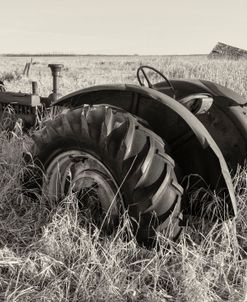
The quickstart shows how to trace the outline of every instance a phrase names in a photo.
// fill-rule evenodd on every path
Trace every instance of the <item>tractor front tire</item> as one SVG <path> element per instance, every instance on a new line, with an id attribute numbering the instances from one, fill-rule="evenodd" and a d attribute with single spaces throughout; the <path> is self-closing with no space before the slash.
<path id="1" fill-rule="evenodd" d="M 175 164 L 173 160 L 166 152 L 166 146 L 163 140 L 153 132 L 142 125 L 138 118 L 123 110 L 105 105 L 85 106 L 72 110 L 58 116 L 33 136 L 34 143 L 32 147 L 31 152 L 34 161 L 40 168 L 35 170 L 44 172 L 36 179 L 36 186 L 50 196 L 61 198 L 71 191 L 79 193 L 79 203 L 85 203 L 85 197 L 90 191 L 94 191 L 93 197 L 87 199 L 87 205 L 94 202 L 95 198 L 100 200 L 100 208 L 95 216 L 105 216 L 101 221 L 107 219 L 114 220 L 119 213 L 120 208 L 127 211 L 132 222 L 132 227 L 138 243 L 149 246 L 155 242 L 157 230 L 162 232 L 173 241 L 180 233 L 182 187 L 178 183 L 174 170 Z"/>

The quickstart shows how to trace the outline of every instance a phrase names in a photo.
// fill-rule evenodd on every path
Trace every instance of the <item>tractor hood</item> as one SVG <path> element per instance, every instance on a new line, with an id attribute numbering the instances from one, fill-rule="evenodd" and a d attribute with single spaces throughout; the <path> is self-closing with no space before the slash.
<path id="1" fill-rule="evenodd" d="M 173 85 L 175 89 L 177 99 L 180 99 L 189 95 L 199 93 L 206 93 L 211 95 L 214 97 L 224 97 L 231 100 L 236 102 L 236 104 L 245 105 L 247 104 L 247 101 L 243 97 L 232 90 L 226 87 L 216 83 L 209 81 L 205 80 L 191 79 L 171 79 L 170 81 Z M 170 88 L 166 82 L 162 81 L 154 85 L 154 88 L 161 92 L 172 96 L 172 92 Z"/>
<path id="2" fill-rule="evenodd" d="M 244 165 L 246 160 L 247 148 L 247 102 L 243 97 L 232 90 L 219 84 L 204 80 L 188 79 L 174 79 L 170 81 L 174 87 L 175 91 L 176 100 L 182 103 L 182 99 L 192 95 L 201 94 L 207 94 L 213 98 L 213 104 L 209 110 L 204 114 L 196 115 L 200 122 L 205 126 L 220 148 L 230 169 L 235 172 L 238 165 Z M 171 96 L 175 94 L 166 82 L 157 83 L 154 88 L 161 92 Z"/>
<path id="3" fill-rule="evenodd" d="M 225 97 L 234 101 L 238 104 L 245 105 L 247 104 L 246 100 L 243 97 L 232 90 L 219 84 L 214 83 L 209 81 L 203 80 L 201 80 L 202 86 L 206 87 L 207 90 L 208 88 L 209 93 L 216 97 L 220 96 Z"/>

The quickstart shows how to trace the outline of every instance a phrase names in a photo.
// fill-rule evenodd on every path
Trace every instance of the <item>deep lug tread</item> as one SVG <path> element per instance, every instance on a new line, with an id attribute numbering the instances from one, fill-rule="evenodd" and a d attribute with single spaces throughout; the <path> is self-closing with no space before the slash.
<path id="1" fill-rule="evenodd" d="M 157 228 L 161 231 L 166 229 L 168 221 L 172 215 L 173 224 L 178 226 L 179 215 L 181 214 L 181 197 L 183 193 L 182 187 L 178 184 L 174 171 L 175 164 L 173 160 L 165 151 L 165 144 L 161 138 L 138 122 L 137 118 L 122 110 L 105 105 L 96 105 L 92 106 L 84 105 L 83 107 L 71 110 L 55 119 L 33 137 L 34 143 L 31 151 L 35 160 L 40 161 L 45 170 L 54 153 L 67 148 L 73 147 L 73 142 L 76 142 L 76 146 L 91 152 L 101 160 L 110 170 L 116 181 L 121 187 L 121 192 L 124 198 L 125 206 L 133 220 L 140 224 L 133 224 L 136 232 L 137 240 L 141 243 L 148 244 L 152 242 Z M 170 235 L 171 239 L 175 238 L 180 231 L 180 227 L 175 227 L 176 231 Z M 49 150 L 49 155 L 47 155 L 47 147 Z"/>

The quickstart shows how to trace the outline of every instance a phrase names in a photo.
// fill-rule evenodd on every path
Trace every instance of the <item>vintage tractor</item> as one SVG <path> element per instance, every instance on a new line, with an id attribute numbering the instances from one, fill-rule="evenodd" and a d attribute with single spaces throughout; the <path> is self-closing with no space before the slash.
<path id="1" fill-rule="evenodd" d="M 156 230 L 164 232 L 171 239 L 177 238 L 188 214 L 226 219 L 236 215 L 236 201 L 230 171 L 234 173 L 238 165 L 244 165 L 247 152 L 247 103 L 243 98 L 228 88 L 206 80 L 176 79 L 169 79 L 152 67 L 142 65 L 137 71 L 137 76 L 140 86 L 129 84 L 95 86 L 80 90 L 60 98 L 57 94 L 57 75 L 61 72 L 62 65 L 50 65 L 54 77 L 53 94 L 48 98 L 39 98 L 33 90 L 33 95 L 18 95 L 6 92 L 0 92 L 0 106 L 7 107 L 12 98 L 13 107 L 24 120 L 27 125 L 34 124 L 36 111 L 44 104 L 50 104 L 54 111 L 61 112 L 42 129 L 33 134 L 33 145 L 31 150 L 30 171 L 26 183 L 32 190 L 43 193 L 59 201 L 70 193 L 74 193 L 82 205 L 90 208 L 97 223 L 104 227 L 115 228 L 119 222 L 119 213 L 126 211 L 131 219 L 133 230 L 139 243 L 149 245 L 153 243 L 156 235 Z M 163 80 L 152 84 L 150 74 L 158 74 Z M 29 101 L 22 102 L 22 98 Z"/>

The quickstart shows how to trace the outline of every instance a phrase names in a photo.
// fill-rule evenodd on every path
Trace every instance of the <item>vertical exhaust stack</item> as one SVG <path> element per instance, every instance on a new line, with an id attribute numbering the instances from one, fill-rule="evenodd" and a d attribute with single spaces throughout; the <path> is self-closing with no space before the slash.
<path id="1" fill-rule="evenodd" d="M 34 95 L 38 95 L 38 86 L 36 81 L 32 81 L 32 94 Z"/>
<path id="2" fill-rule="evenodd" d="M 58 78 L 61 77 L 61 72 L 64 66 L 63 64 L 50 64 L 47 66 L 51 69 L 53 80 L 53 90 L 52 94 L 49 95 L 49 98 L 51 102 L 52 103 L 58 99 L 60 96 L 61 98 L 61 94 L 59 94 L 58 89 Z"/>

